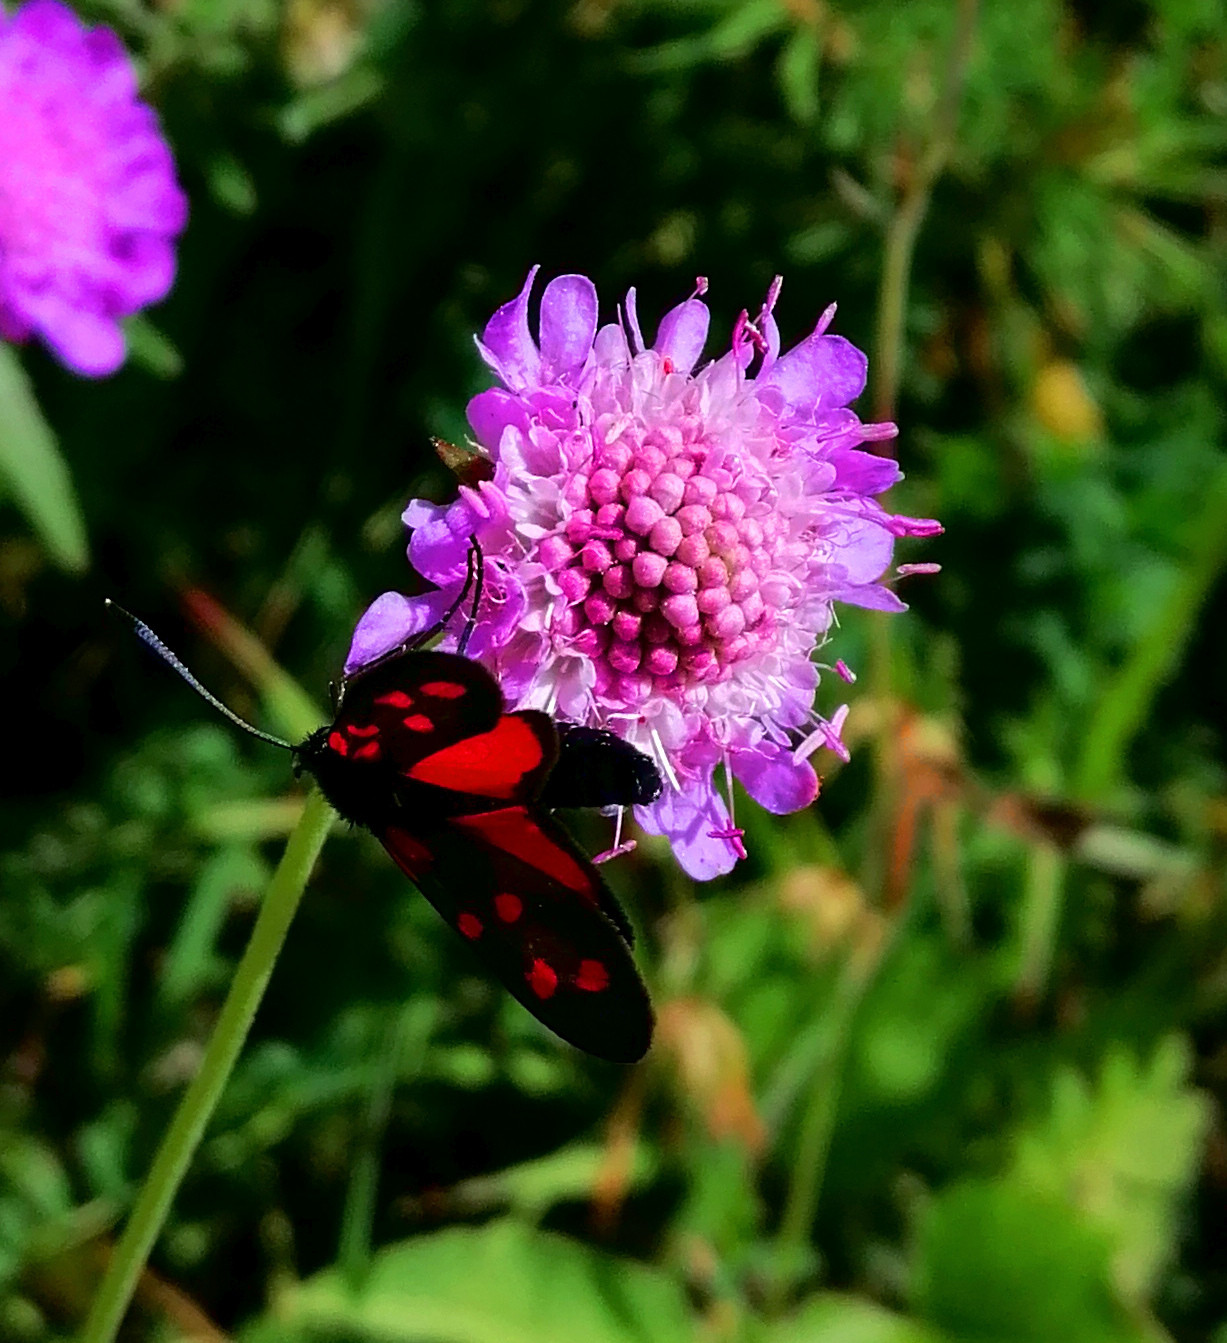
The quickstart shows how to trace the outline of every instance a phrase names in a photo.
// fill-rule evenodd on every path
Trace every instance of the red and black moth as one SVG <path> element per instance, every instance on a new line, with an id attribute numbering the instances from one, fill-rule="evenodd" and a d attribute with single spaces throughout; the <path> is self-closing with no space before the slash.
<path id="1" fill-rule="evenodd" d="M 118 606 L 141 638 L 216 708 L 250 733 L 293 751 L 296 772 L 307 771 L 342 818 L 373 831 L 396 863 L 518 1001 L 560 1038 L 595 1056 L 627 1064 L 643 1057 L 654 1028 L 651 1004 L 632 957 L 632 926 L 592 863 L 575 845 L 552 813 L 555 808 L 622 806 L 652 802 L 662 789 L 653 761 L 610 732 L 557 722 L 538 710 L 507 712 L 499 685 L 487 669 L 466 656 L 407 645 L 344 678 L 338 690 L 334 720 L 296 746 L 253 728 L 208 692 L 148 626 Z"/>

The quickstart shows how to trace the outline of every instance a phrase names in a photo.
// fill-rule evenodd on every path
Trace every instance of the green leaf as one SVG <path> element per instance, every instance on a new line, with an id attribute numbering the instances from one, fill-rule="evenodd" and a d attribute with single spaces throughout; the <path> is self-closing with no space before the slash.
<path id="1" fill-rule="evenodd" d="M 142 314 L 135 314 L 124 321 L 124 330 L 130 357 L 132 361 L 160 380 L 170 380 L 178 377 L 183 371 L 183 359 L 177 348 L 163 332 Z"/>
<path id="2" fill-rule="evenodd" d="M 310 1336 L 344 1336 L 379 1343 L 595 1343 L 689 1343 L 693 1335 L 684 1293 L 669 1277 L 650 1268 L 511 1221 L 499 1221 L 480 1228 L 458 1227 L 391 1246 L 376 1256 L 363 1288 L 352 1293 L 336 1270 L 327 1271 L 286 1292 L 278 1306 L 279 1321 Z"/>
<path id="3" fill-rule="evenodd" d="M 684 70 L 706 62 L 738 59 L 748 55 L 766 38 L 784 28 L 790 21 L 786 8 L 775 0 L 749 0 L 735 8 L 707 31 L 662 43 L 632 57 L 632 67 L 642 74 Z"/>
<path id="4" fill-rule="evenodd" d="M 320 129 L 353 114 L 378 98 L 385 88 L 384 79 L 379 73 L 364 66 L 355 66 L 338 80 L 304 93 L 285 106 L 278 115 L 278 127 L 284 138 L 292 144 L 303 143 Z"/>
<path id="5" fill-rule="evenodd" d="M 45 1220 L 66 1214 L 72 1208 L 72 1196 L 68 1178 L 57 1155 L 50 1145 L 28 1135 L 6 1133 L 0 1136 L 0 1186 L 16 1195 L 33 1216 Z"/>
<path id="6" fill-rule="evenodd" d="M 71 572 L 83 572 L 89 561 L 84 524 L 69 473 L 52 432 L 43 417 L 26 374 L 14 350 L 0 340 L 0 480 L 57 564 Z"/>
<path id="7" fill-rule="evenodd" d="M 945 944 L 934 938 L 901 941 L 885 973 L 874 984 L 863 1009 L 854 1051 L 855 1071 L 865 1096 L 888 1106 L 918 1103 L 931 1094 L 950 1067 L 961 1040 L 975 1027 L 985 999 L 984 978 L 968 965 L 956 963 Z"/>
<path id="8" fill-rule="evenodd" d="M 1205 484 L 1201 513 L 1194 521 L 1183 569 L 1165 599 L 1154 604 L 1152 619 L 1120 668 L 1104 679 L 1103 690 L 1086 727 L 1072 782 L 1077 797 L 1090 800 L 1099 799 L 1120 780 L 1129 746 L 1144 723 L 1156 696 L 1178 669 L 1183 652 L 1196 631 L 1200 614 L 1227 562 L 1227 471 L 1221 470 Z"/>
<path id="9" fill-rule="evenodd" d="M 164 1008 L 176 1006 L 187 1001 L 204 986 L 220 981 L 226 970 L 226 963 L 217 954 L 217 941 L 235 891 L 258 891 L 266 884 L 269 874 L 267 867 L 253 850 L 244 846 L 221 848 L 205 863 L 196 881 L 164 960 L 158 990 L 159 1003 Z"/>
<path id="10" fill-rule="evenodd" d="M 233 155 L 228 152 L 218 152 L 206 165 L 207 180 L 210 192 L 219 205 L 238 217 L 248 217 L 254 213 L 258 204 L 256 186 L 248 169 Z"/>
<path id="11" fill-rule="evenodd" d="M 787 108 L 796 121 L 805 127 L 814 124 L 818 119 L 820 108 L 818 95 L 821 60 L 821 48 L 819 34 L 815 27 L 807 25 L 797 29 L 787 41 L 781 53 L 777 67 L 779 81 Z"/>
<path id="12" fill-rule="evenodd" d="M 896 1314 L 861 1298 L 832 1293 L 824 1293 L 803 1303 L 794 1315 L 770 1323 L 758 1336 L 761 1343 L 941 1343 L 947 1336 L 921 1323 Z"/>
<path id="13" fill-rule="evenodd" d="M 914 1296 L 918 1314 L 967 1343 L 1139 1343 L 1143 1336 L 1128 1323 L 1110 1288 L 1106 1237 L 1086 1226 L 1070 1206 L 1007 1179 L 995 1181 L 966 1181 L 942 1192 L 928 1209 L 920 1228 Z"/>
<path id="14" fill-rule="evenodd" d="M 449 1193 L 465 1211 L 505 1205 L 528 1217 L 538 1218 L 560 1202 L 588 1200 L 608 1161 L 608 1150 L 599 1144 L 576 1142 L 539 1158 L 514 1165 L 489 1175 L 471 1178 L 455 1185 Z M 656 1175 L 658 1162 L 652 1150 L 644 1143 L 635 1143 L 625 1187 L 637 1190 Z"/>
<path id="15" fill-rule="evenodd" d="M 1209 1099 L 1189 1085 L 1190 1051 L 1185 1040 L 1173 1036 L 1162 1043 L 1148 1063 L 1141 1063 L 1122 1046 L 1110 1052 L 1093 1086 L 1070 1067 L 1056 1074 L 1049 1113 L 1018 1138 L 1013 1174 L 1030 1188 L 1065 1200 L 1105 1234 L 1112 1248 L 1111 1266 L 1115 1285 L 1126 1300 L 1140 1304 L 1151 1295 L 1175 1250 L 1179 1206 L 1194 1182 L 1211 1116 Z"/>

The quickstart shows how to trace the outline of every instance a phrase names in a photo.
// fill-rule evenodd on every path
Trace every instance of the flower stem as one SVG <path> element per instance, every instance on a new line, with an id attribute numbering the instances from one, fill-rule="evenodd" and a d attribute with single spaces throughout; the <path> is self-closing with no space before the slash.
<path id="1" fill-rule="evenodd" d="M 815 1067 L 801 1117 L 792 1174 L 776 1239 L 774 1261 L 777 1267 L 768 1298 L 770 1313 L 778 1316 L 787 1306 L 799 1274 L 820 1201 L 844 1083 L 847 1075 L 855 1029 L 860 1011 L 896 941 L 904 915 L 899 915 L 877 935 L 850 952 L 829 1010 L 827 1044 Z"/>
<path id="2" fill-rule="evenodd" d="M 112 1343 L 174 1198 L 239 1055 L 317 857 L 334 818 L 332 809 L 320 794 L 313 789 L 272 878 L 249 941 L 197 1073 L 179 1105 L 110 1262 L 81 1338 L 81 1343 Z"/>
<path id="3" fill-rule="evenodd" d="M 884 421 L 895 418 L 903 358 L 904 332 L 914 247 L 929 207 L 932 191 L 945 168 L 954 147 L 963 86 L 975 28 L 979 0 L 958 0 L 955 16 L 955 28 L 940 96 L 927 144 L 894 211 L 886 235 L 873 366 L 875 371 L 874 416 Z"/>
<path id="4" fill-rule="evenodd" d="M 1021 1009 L 1030 1014 L 1035 1012 L 1049 982 L 1061 918 L 1066 864 L 1060 851 L 1054 844 L 1040 843 L 1031 851 L 1026 882 L 1026 892 L 1022 903 L 1019 964 L 1014 986 L 1015 1001 Z"/>

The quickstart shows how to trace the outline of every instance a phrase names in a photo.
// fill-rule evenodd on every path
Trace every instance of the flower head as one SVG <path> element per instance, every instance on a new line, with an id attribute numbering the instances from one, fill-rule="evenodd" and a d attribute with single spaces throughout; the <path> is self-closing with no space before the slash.
<path id="1" fill-rule="evenodd" d="M 58 0 L 30 0 L 7 19 L 0 8 L 0 308 L 0 339 L 23 340 L 37 333 L 69 368 L 91 377 L 115 372 L 126 353 L 118 319 L 164 297 L 171 285 L 176 261 L 172 241 L 186 223 L 186 200 L 176 181 L 173 162 L 151 109 L 138 98 L 132 65 L 119 39 L 107 28 L 88 29 Z"/>
<path id="2" fill-rule="evenodd" d="M 640 332 L 632 289 L 619 322 L 598 328 L 597 294 L 591 280 L 577 275 L 555 278 L 541 296 L 538 339 L 532 339 L 528 313 L 534 270 L 519 296 L 494 314 L 478 346 L 502 384 L 472 399 L 467 417 L 490 463 L 489 477 L 445 507 L 413 500 L 405 511 L 411 561 L 440 591 L 415 600 L 385 593 L 358 624 L 348 666 L 352 669 L 436 621 L 461 588 L 472 536 L 480 542 L 485 564 L 485 594 L 468 651 L 495 672 L 511 704 L 614 730 L 655 758 L 667 783 L 660 801 L 635 813 L 646 831 L 667 835 L 683 868 L 698 879 L 728 871 L 745 852 L 721 790 L 735 777 L 758 803 L 779 814 L 807 806 L 818 794 L 818 779 L 808 757 L 821 744 L 841 751 L 842 708 L 828 722 L 813 710 L 820 670 L 811 658 L 831 627 L 835 600 L 891 611 L 904 606 L 882 581 L 897 536 L 935 534 L 939 524 L 889 515 L 874 499 L 901 477 L 894 461 L 862 450 L 860 445 L 894 436 L 893 424 L 863 424 L 847 406 L 865 387 L 866 358 L 845 339 L 826 333 L 835 309 L 827 309 L 813 334 L 783 356 L 773 312 L 779 281 L 753 322 L 743 312 L 725 355 L 698 368 L 710 317 L 698 293 L 666 314 L 650 347 Z"/>

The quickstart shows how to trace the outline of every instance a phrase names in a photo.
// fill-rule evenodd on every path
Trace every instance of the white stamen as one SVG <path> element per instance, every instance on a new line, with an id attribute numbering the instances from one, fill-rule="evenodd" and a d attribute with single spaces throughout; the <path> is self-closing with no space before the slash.
<path id="1" fill-rule="evenodd" d="M 668 757 L 657 729 L 652 727 L 650 733 L 658 763 L 662 771 L 666 776 L 675 792 L 681 792 L 680 783 Z"/>

